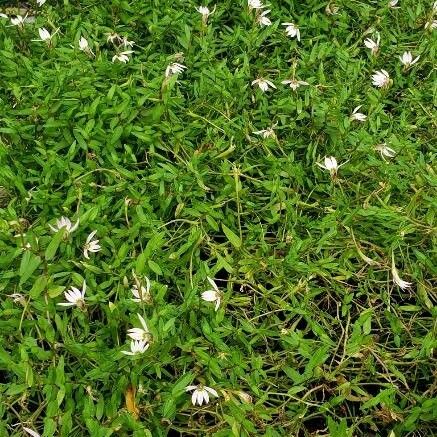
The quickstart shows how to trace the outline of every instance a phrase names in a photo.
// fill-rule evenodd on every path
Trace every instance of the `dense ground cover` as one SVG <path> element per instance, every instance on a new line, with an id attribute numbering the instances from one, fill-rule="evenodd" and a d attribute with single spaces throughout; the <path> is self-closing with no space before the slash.
<path id="1" fill-rule="evenodd" d="M 209 13 L 191 1 L 148 0 L 64 1 L 47 0 L 42 6 L 7 4 L 0 20 L 0 397 L 0 435 L 48 436 L 317 436 L 429 436 L 437 434 L 435 213 L 436 201 L 434 92 L 437 6 L 424 0 L 376 1 L 271 1 L 265 9 L 249 8 L 246 0 L 209 3 Z M 203 385 L 209 388 L 209 402 L 194 406 L 204 395 Z"/>

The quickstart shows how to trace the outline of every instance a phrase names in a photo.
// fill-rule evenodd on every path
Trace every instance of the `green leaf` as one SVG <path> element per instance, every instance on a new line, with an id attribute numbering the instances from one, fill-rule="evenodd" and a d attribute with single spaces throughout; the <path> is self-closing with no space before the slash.
<path id="1" fill-rule="evenodd" d="M 194 373 L 188 372 L 183 375 L 177 380 L 172 389 L 172 396 L 177 396 L 183 392 L 185 391 L 186 386 L 190 384 L 194 377 Z"/>
<path id="2" fill-rule="evenodd" d="M 45 251 L 45 259 L 48 261 L 52 260 L 55 255 L 62 240 L 64 235 L 65 230 L 64 229 L 60 229 L 52 238 L 50 242 Z"/>
<path id="3" fill-rule="evenodd" d="M 148 265 L 151 270 L 158 275 L 162 275 L 162 271 L 160 267 L 156 262 L 152 260 L 148 260 Z"/>
<path id="4" fill-rule="evenodd" d="M 176 412 L 176 406 L 174 401 L 173 398 L 170 398 L 165 401 L 162 409 L 162 413 L 165 418 L 173 418 Z"/>
<path id="5" fill-rule="evenodd" d="M 45 276 L 41 276 L 36 279 L 36 280 L 33 285 L 31 290 L 30 291 L 30 297 L 34 299 L 38 297 L 47 285 L 47 277 Z"/>
<path id="6" fill-rule="evenodd" d="M 223 231 L 228 239 L 234 247 L 238 249 L 241 248 L 242 242 L 240 238 L 229 228 L 224 224 L 222 224 L 222 227 Z"/>
<path id="7" fill-rule="evenodd" d="M 19 272 L 20 279 L 19 284 L 21 285 L 25 283 L 30 277 L 36 269 L 37 269 L 41 262 L 41 257 L 34 255 L 31 251 L 26 250 L 21 261 Z"/>

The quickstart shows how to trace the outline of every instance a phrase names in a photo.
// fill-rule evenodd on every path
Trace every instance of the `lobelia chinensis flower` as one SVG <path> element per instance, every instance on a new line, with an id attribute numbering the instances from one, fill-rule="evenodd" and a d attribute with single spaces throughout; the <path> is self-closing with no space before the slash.
<path id="1" fill-rule="evenodd" d="M 360 105 L 355 108 L 354 109 L 350 117 L 351 121 L 352 120 L 363 122 L 366 121 L 367 117 L 365 114 L 358 112 L 362 105 Z"/>
<path id="2" fill-rule="evenodd" d="M 94 54 L 89 45 L 89 44 L 88 40 L 84 37 L 82 36 L 79 41 L 78 46 L 79 44 L 79 50 L 89 55 L 93 55 L 94 57 Z"/>
<path id="3" fill-rule="evenodd" d="M 66 297 L 67 302 L 59 303 L 57 304 L 60 306 L 70 307 L 71 306 L 76 306 L 79 308 L 83 309 L 85 306 L 86 281 L 83 282 L 82 290 L 79 290 L 79 289 L 75 287 L 71 287 L 69 290 L 64 293 L 65 299 Z"/>
<path id="4" fill-rule="evenodd" d="M 57 232 L 64 228 L 64 232 L 67 236 L 74 232 L 78 227 L 79 223 L 79 218 L 74 225 L 72 223 L 69 218 L 62 216 L 61 218 L 57 220 L 55 226 L 49 225 L 50 229 L 54 232 Z"/>
<path id="5" fill-rule="evenodd" d="M 382 143 L 384 144 L 379 144 L 375 146 L 375 150 L 379 152 L 380 153 L 382 158 L 384 159 L 385 157 L 392 158 L 396 155 L 396 151 L 389 147 L 388 147 L 386 143 Z"/>
<path id="6" fill-rule="evenodd" d="M 336 4 L 332 3 L 328 3 L 328 4 L 325 9 L 326 14 L 329 15 L 338 15 L 339 9 L 339 8 Z"/>
<path id="7" fill-rule="evenodd" d="M 270 10 L 265 10 L 258 14 L 257 21 L 260 26 L 270 26 L 272 23 L 270 19 L 267 15 L 272 11 Z"/>
<path id="8" fill-rule="evenodd" d="M 425 29 L 434 30 L 437 28 L 437 20 L 433 19 L 435 20 L 430 20 L 425 23 Z"/>
<path id="9" fill-rule="evenodd" d="M 388 3 L 389 8 L 394 8 L 392 9 L 399 8 L 399 6 L 397 6 L 397 5 L 399 1 L 400 0 L 390 0 Z"/>
<path id="10" fill-rule="evenodd" d="M 18 303 L 25 307 L 26 303 L 26 300 L 24 295 L 20 293 L 14 293 L 10 295 L 7 296 L 11 298 L 13 298 L 12 299 L 14 303 Z"/>
<path id="11" fill-rule="evenodd" d="M 301 86 L 304 85 L 309 85 L 309 83 L 305 81 L 297 80 L 293 78 L 294 79 L 290 79 L 284 80 L 281 82 L 282 84 L 289 85 L 292 90 L 295 91 Z"/>
<path id="12" fill-rule="evenodd" d="M 143 340 L 132 340 L 130 344 L 130 351 L 122 351 L 123 354 L 132 356 L 140 354 L 146 352 L 150 345 L 149 343 Z"/>
<path id="13" fill-rule="evenodd" d="M 217 311 L 219 307 L 221 302 L 222 294 L 215 282 L 214 280 L 209 277 L 207 277 L 207 279 L 211 285 L 212 289 L 204 291 L 201 296 L 204 301 L 211 302 L 215 302 L 215 311 Z"/>
<path id="14" fill-rule="evenodd" d="M 252 403 L 253 400 L 251 396 L 247 393 L 243 391 L 238 391 L 237 394 L 240 399 L 245 403 L 248 404 Z"/>
<path id="15" fill-rule="evenodd" d="M 265 7 L 267 7 L 259 0 L 248 0 L 248 4 L 249 10 L 256 9 L 262 9 Z"/>
<path id="16" fill-rule="evenodd" d="M 40 40 L 33 40 L 36 41 L 41 41 L 50 43 L 52 36 L 49 31 L 46 28 L 42 27 L 44 28 L 39 28 L 38 31 L 40 38 Z"/>
<path id="17" fill-rule="evenodd" d="M 298 27 L 293 23 L 282 23 L 283 26 L 287 26 L 286 27 L 285 31 L 287 35 L 288 36 L 292 38 L 296 37 L 297 41 L 300 41 L 300 31 Z"/>
<path id="18" fill-rule="evenodd" d="M 151 301 L 151 297 L 150 293 L 151 285 L 149 278 L 145 277 L 144 280 L 145 278 L 146 285 L 144 286 L 138 279 L 134 274 L 134 277 L 135 283 L 131 290 L 134 297 L 132 300 L 137 303 L 147 303 Z"/>
<path id="19" fill-rule="evenodd" d="M 131 50 L 126 50 L 128 51 L 124 51 L 117 54 L 112 57 L 112 61 L 113 63 L 117 61 L 122 62 L 120 63 L 125 63 L 129 62 L 131 53 L 135 53 Z"/>
<path id="20" fill-rule="evenodd" d="M 405 69 L 407 69 L 413 65 L 419 60 L 420 56 L 417 56 L 413 61 L 413 56 L 411 52 L 409 51 L 405 51 L 402 56 L 399 56 L 400 62 L 403 64 Z"/>
<path id="21" fill-rule="evenodd" d="M 132 328 L 127 331 L 130 338 L 136 341 L 143 341 L 150 342 L 150 335 L 146 322 L 143 317 L 139 314 L 137 314 L 138 317 L 142 326 L 142 328 Z"/>
<path id="22" fill-rule="evenodd" d="M 135 42 L 131 40 L 128 40 L 126 36 L 123 36 L 121 42 L 121 43 L 125 48 L 130 47 L 132 48 L 135 44 Z"/>
<path id="23" fill-rule="evenodd" d="M 277 89 L 276 88 L 276 86 L 270 81 L 266 79 L 262 78 L 258 78 L 251 82 L 252 86 L 258 86 L 262 92 L 265 92 L 271 88 Z"/>
<path id="24" fill-rule="evenodd" d="M 23 17 L 20 15 L 16 15 L 16 16 L 11 18 L 11 24 L 14 26 L 23 27 L 25 22 L 25 17 Z"/>
<path id="25" fill-rule="evenodd" d="M 119 43 L 120 43 L 122 39 L 119 34 L 113 32 L 105 35 L 107 35 L 107 42 L 110 42 L 114 44 Z"/>
<path id="26" fill-rule="evenodd" d="M 380 37 L 378 34 L 376 41 L 370 38 L 365 39 L 364 44 L 367 48 L 371 50 L 372 55 L 376 55 L 378 53 L 380 44 Z"/>
<path id="27" fill-rule="evenodd" d="M 93 239 L 97 231 L 95 230 L 89 234 L 86 240 L 83 250 L 84 257 L 89 260 L 89 256 L 88 252 L 95 253 L 99 252 L 101 250 L 101 246 L 99 245 L 99 241 L 98 239 L 94 240 Z"/>
<path id="28" fill-rule="evenodd" d="M 391 270 L 392 272 L 393 282 L 397 285 L 402 289 L 410 288 L 412 284 L 412 283 L 402 280 L 399 275 L 398 270 L 396 269 L 394 257 L 394 253 L 392 251 L 392 266 Z"/>
<path id="29" fill-rule="evenodd" d="M 41 7 L 46 1 L 47 0 L 36 0 L 36 1 L 38 5 L 39 6 Z"/>
<path id="30" fill-rule="evenodd" d="M 373 75 L 372 76 L 372 83 L 375 87 L 382 88 L 387 88 L 390 84 L 390 78 L 389 74 L 386 70 L 382 69 L 381 70 L 375 71 Z"/>
<path id="31" fill-rule="evenodd" d="M 182 64 L 177 62 L 172 62 L 174 63 L 169 64 L 166 69 L 165 72 L 165 76 L 166 78 L 171 76 L 176 75 L 183 73 L 186 68 L 187 70 L 187 67 L 186 66 Z"/>
<path id="32" fill-rule="evenodd" d="M 328 157 L 324 157 L 324 164 L 318 163 L 316 164 L 320 167 L 330 172 L 331 177 L 335 177 L 337 174 L 338 170 L 341 166 L 345 164 L 345 163 L 338 165 L 336 158 L 332 156 Z"/>
<path id="33" fill-rule="evenodd" d="M 202 22 L 205 26 L 206 25 L 209 17 L 211 15 L 215 12 L 216 6 L 214 6 L 214 8 L 211 12 L 210 9 L 206 6 L 200 6 L 195 9 L 201 14 L 202 18 Z"/>
<path id="34" fill-rule="evenodd" d="M 275 131 L 274 133 L 273 127 L 269 127 L 269 128 L 258 131 L 253 131 L 253 134 L 258 135 L 265 139 L 270 138 L 275 138 L 276 136 Z"/>
<path id="35" fill-rule="evenodd" d="M 213 396 L 217 397 L 219 396 L 216 390 L 212 388 L 200 384 L 198 385 L 191 385 L 186 387 L 185 391 L 193 391 L 192 395 L 191 400 L 194 407 L 197 403 L 200 407 L 203 403 L 208 404 L 210 400 L 209 394 L 213 395 Z"/>

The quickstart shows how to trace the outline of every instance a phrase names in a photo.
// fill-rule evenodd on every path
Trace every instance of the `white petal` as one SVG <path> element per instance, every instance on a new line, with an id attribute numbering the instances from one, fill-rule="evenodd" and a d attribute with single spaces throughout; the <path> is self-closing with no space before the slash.
<path id="1" fill-rule="evenodd" d="M 207 391 L 216 397 L 218 397 L 219 396 L 216 390 L 212 388 L 208 387 L 204 387 L 206 391 Z"/>
<path id="2" fill-rule="evenodd" d="M 197 390 L 193 390 L 195 391 L 193 392 L 191 397 L 192 403 L 195 407 L 197 400 L 197 396 L 198 392 Z"/>
<path id="3" fill-rule="evenodd" d="M 197 389 L 197 385 L 189 385 L 191 386 L 187 386 L 185 389 L 186 391 L 190 391 L 195 390 Z"/>
<path id="4" fill-rule="evenodd" d="M 97 231 L 98 230 L 95 230 L 91 232 L 88 236 L 86 240 L 86 243 L 90 243 L 90 242 L 93 238 L 95 235 Z"/>
<path id="5" fill-rule="evenodd" d="M 31 436 L 34 437 L 41 437 L 40 434 L 33 430 L 29 428 L 25 427 L 22 428 Z"/>
<path id="6" fill-rule="evenodd" d="M 218 291 L 218 287 L 215 282 L 214 280 L 209 277 L 207 277 L 207 279 L 213 288 L 214 290 Z"/>
<path id="7" fill-rule="evenodd" d="M 147 333 L 149 332 L 146 322 L 143 317 L 139 314 L 137 314 L 138 317 L 142 326 L 143 326 L 145 332 Z"/>
<path id="8" fill-rule="evenodd" d="M 205 404 L 208 404 L 209 402 L 209 395 L 207 391 L 205 390 L 207 389 L 203 389 L 202 392 L 203 398 L 205 402 Z"/>
<path id="9" fill-rule="evenodd" d="M 204 292 L 203 292 L 201 296 L 204 301 L 211 302 L 215 301 L 217 298 L 217 292 L 214 290 L 208 290 Z"/>

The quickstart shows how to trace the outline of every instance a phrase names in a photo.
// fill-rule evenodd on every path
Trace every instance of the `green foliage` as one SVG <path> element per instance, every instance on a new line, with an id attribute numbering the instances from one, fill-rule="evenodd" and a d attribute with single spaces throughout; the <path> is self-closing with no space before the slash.
<path id="1" fill-rule="evenodd" d="M 326 14 L 327 1 L 270 1 L 272 26 L 260 27 L 245 1 L 220 1 L 205 26 L 194 2 L 160 0 L 140 1 L 50 0 L 23 13 L 35 19 L 19 27 L 0 17 L 0 397 L 0 435 L 25 436 L 24 426 L 46 436 L 266 436 L 384 436 L 433 435 L 437 426 L 435 338 L 436 219 L 435 118 L 433 114 L 435 74 L 436 31 L 424 26 L 434 16 L 429 0 L 400 0 L 397 9 L 388 7 L 388 1 L 337 1 L 338 15 Z M 150 346 L 145 352 L 131 357 L 127 329 L 140 328 L 138 313 L 146 319 Z M 215 389 L 219 396 L 201 407 L 192 405 L 186 386 L 199 384 Z M 85 302 L 71 308 L 60 306 L 72 286 L 80 290 L 86 282 Z M 372 87 L 371 74 L 380 68 L 388 71 L 393 84 L 384 90 Z M 219 290 L 220 308 L 200 296 L 213 285 L 206 278 L 213 278 Z M 325 156 L 335 156 L 341 166 L 333 177 L 319 165 Z M 94 229 L 102 250 L 84 255 L 85 240 Z M 63 215 L 79 225 L 71 232 L 50 229 Z M 377 33 L 382 37 L 379 53 L 373 57 L 363 42 Z M 408 50 L 421 59 L 409 69 L 403 69 L 398 57 Z M 301 42 L 284 34 L 283 22 L 293 22 L 300 27 Z M 403 290 L 393 282 L 392 255 L 401 278 L 413 284 Z M 264 93 L 251 82 L 263 76 L 278 88 Z M 165 78 L 164 72 L 172 61 L 188 67 L 182 73 Z M 113 31 L 136 43 L 131 47 L 107 39 Z M 112 56 L 133 49 L 128 63 L 112 62 Z M 54 35 L 50 44 L 37 40 L 41 26 Z M 280 82 L 292 78 L 307 82 L 295 91 Z M 383 156 L 375 147 L 385 143 L 397 153 L 394 157 Z M 362 123 L 349 117 L 358 105 L 368 119 Z M 265 138 L 252 132 L 273 128 L 274 136 Z M 78 49 L 81 36 L 88 40 L 89 51 Z M 142 302 L 133 301 L 132 287 L 141 291 Z M 11 4 L 0 12 L 15 14 Z"/>

